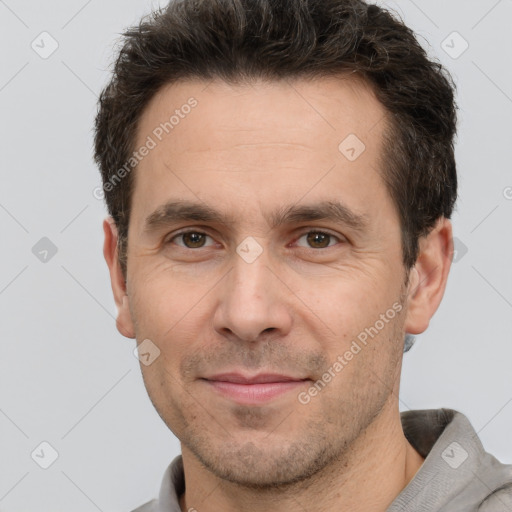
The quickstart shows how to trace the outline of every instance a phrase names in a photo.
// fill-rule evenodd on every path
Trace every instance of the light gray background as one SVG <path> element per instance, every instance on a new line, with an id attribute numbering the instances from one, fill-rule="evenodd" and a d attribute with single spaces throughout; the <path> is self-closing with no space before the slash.
<path id="1" fill-rule="evenodd" d="M 92 131 L 97 95 L 107 80 L 112 47 L 119 33 L 159 3 L 142 0 L 62 0 L 44 1 L 0 0 L 1 67 L 0 71 L 1 155 L 0 220 L 1 235 L 0 298 L 0 511 L 127 511 L 156 495 L 165 467 L 179 451 L 179 444 L 155 412 L 147 396 L 133 351 L 136 341 L 123 338 L 115 329 L 115 309 L 106 265 L 102 255 L 102 220 L 107 212 L 92 190 L 101 184 L 99 174 L 92 161 Z M 512 0 L 430 0 L 426 2 L 401 0 L 389 3 L 421 37 L 422 43 L 450 69 L 458 85 L 459 136 L 456 148 L 460 180 L 460 199 L 453 219 L 459 246 L 458 261 L 453 265 L 445 297 L 430 326 L 405 356 L 401 392 L 401 409 L 452 407 L 468 415 L 487 450 L 504 462 L 512 463 L 512 199 L 512 128 L 512 65 Z M 43 440 L 49 442 L 59 454 L 58 460 L 45 471 L 30 456 Z M 60 44 L 48 59 L 42 59 L 30 45 L 45 30 Z M 48 237 L 59 251 L 44 264 L 31 251 L 42 237 Z M 443 50 L 441 42 L 454 56 L 464 48 L 456 30 L 470 44 L 466 52 L 454 59 Z"/>

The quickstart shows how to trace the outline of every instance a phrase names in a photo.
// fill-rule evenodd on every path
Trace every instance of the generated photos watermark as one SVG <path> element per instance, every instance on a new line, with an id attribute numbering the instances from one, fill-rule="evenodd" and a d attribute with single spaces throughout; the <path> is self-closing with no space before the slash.
<path id="1" fill-rule="evenodd" d="M 137 149 L 121 168 L 116 171 L 109 179 L 109 180 L 100 187 L 96 187 L 93 191 L 93 196 L 99 200 L 104 200 L 105 193 L 112 192 L 117 185 L 154 149 L 156 148 L 166 135 L 170 134 L 175 127 L 198 105 L 198 100 L 191 96 L 180 108 L 175 110 L 168 120 L 159 124 L 152 132 L 152 134 L 147 136 L 145 143 Z"/>

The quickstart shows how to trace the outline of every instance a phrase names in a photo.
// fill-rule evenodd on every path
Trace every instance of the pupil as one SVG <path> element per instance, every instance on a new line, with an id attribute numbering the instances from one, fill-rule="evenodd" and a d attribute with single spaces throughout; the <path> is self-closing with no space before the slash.
<path id="1" fill-rule="evenodd" d="M 328 246 L 329 240 L 329 235 L 321 233 L 310 233 L 308 236 L 308 243 L 316 248 L 322 248 Z M 316 246 L 314 245 L 317 244 Z"/>
<path id="2" fill-rule="evenodd" d="M 184 236 L 185 244 L 188 246 L 196 247 L 200 247 L 205 244 L 204 243 L 204 235 L 203 235 L 199 233 L 185 233 Z"/>

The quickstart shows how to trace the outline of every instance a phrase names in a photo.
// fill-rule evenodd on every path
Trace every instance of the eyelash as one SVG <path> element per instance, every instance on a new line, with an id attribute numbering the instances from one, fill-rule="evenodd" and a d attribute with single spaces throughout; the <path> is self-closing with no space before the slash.
<path id="1" fill-rule="evenodd" d="M 204 235 L 213 239 L 208 233 L 195 229 L 188 229 L 175 234 L 171 237 L 165 241 L 165 245 L 171 244 L 175 239 L 183 236 L 190 233 Z M 299 234 L 296 240 L 298 240 L 303 237 L 312 233 L 326 235 L 337 240 L 341 242 L 345 241 L 338 236 L 328 231 L 316 229 L 310 229 Z M 333 247 L 333 245 L 329 245 L 326 247 L 322 248 L 304 247 L 302 246 L 303 249 L 308 249 L 316 252 L 322 249 L 327 249 Z M 178 245 L 180 247 L 184 249 L 192 250 L 205 249 L 204 245 L 195 249 L 184 246 Z"/>

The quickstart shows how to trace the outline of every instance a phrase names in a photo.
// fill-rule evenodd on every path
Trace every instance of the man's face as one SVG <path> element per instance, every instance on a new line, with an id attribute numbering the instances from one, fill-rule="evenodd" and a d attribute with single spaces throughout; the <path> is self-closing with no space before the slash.
<path id="1" fill-rule="evenodd" d="M 148 393 L 161 418 L 182 442 L 182 450 L 192 455 L 219 477 L 253 486 L 301 481 L 340 457 L 374 419 L 396 407 L 406 308 L 399 218 L 380 173 L 385 110 L 368 89 L 353 79 L 330 79 L 231 86 L 219 80 L 211 82 L 188 81 L 165 88 L 148 104 L 138 128 L 137 149 L 151 137 L 157 144 L 137 167 L 129 229 L 127 289 L 129 313 L 120 320 L 125 332 L 133 329 L 139 344 L 147 338 L 159 348 L 161 354 L 149 365 L 140 364 Z M 167 203 L 175 203 L 215 213 L 212 218 L 161 215 Z M 267 380 L 295 379 L 273 385 L 227 382 L 265 375 L 280 374 Z M 179 109 L 179 121 L 168 134 L 156 129 Z M 323 209 L 340 214 L 319 219 L 312 214 Z M 192 96 L 198 101 L 194 109 L 182 108 Z"/>

